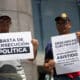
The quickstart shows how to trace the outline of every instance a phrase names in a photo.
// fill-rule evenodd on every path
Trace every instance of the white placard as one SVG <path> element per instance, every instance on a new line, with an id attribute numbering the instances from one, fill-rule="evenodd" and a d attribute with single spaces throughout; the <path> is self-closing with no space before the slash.
<path id="1" fill-rule="evenodd" d="M 31 36 L 31 32 L 15 32 L 11 33 L 0 33 L 0 61 L 5 60 L 14 60 L 18 59 L 16 60 L 21 59 L 32 59 L 34 57 L 33 52 L 33 47 L 31 42 L 32 38 Z"/>
<path id="2" fill-rule="evenodd" d="M 53 52 L 54 58 L 54 59 L 56 63 L 55 65 L 57 74 L 64 74 L 74 72 L 80 71 L 80 56 L 79 47 L 79 43 L 77 38 L 76 33 L 71 33 L 73 34 L 68 34 L 59 36 L 51 37 L 52 45 Z"/>

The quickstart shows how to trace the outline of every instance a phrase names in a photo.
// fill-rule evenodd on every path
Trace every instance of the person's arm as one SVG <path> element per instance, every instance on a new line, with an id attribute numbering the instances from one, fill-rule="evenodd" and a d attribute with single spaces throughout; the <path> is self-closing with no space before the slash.
<path id="1" fill-rule="evenodd" d="M 35 61 L 37 54 L 38 46 L 39 44 L 37 39 L 32 39 L 31 42 L 33 46 L 33 50 L 34 58 L 32 59 L 25 60 L 21 60 L 21 63 L 27 63 L 25 62 L 33 63 Z"/>
<path id="2" fill-rule="evenodd" d="M 33 46 L 34 58 L 33 60 L 36 59 L 37 54 L 38 46 L 39 45 L 38 40 L 34 39 L 31 40 L 33 41 L 31 41 Z"/>
<path id="3" fill-rule="evenodd" d="M 45 49 L 45 56 L 44 67 L 47 73 L 51 74 L 51 72 L 52 72 L 55 65 L 55 63 L 53 59 L 52 47 L 51 43 L 48 43 Z"/>

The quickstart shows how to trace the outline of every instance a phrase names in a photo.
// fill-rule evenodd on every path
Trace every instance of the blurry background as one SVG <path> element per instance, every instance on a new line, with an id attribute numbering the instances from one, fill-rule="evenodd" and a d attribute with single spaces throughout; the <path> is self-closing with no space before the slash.
<path id="1" fill-rule="evenodd" d="M 12 19 L 12 26 L 10 30 L 11 32 L 15 31 L 13 32 L 18 31 L 24 31 L 31 30 L 33 34 L 33 22 L 32 13 L 31 0 L 0 0 L 0 15 L 9 15 Z"/>
<path id="2" fill-rule="evenodd" d="M 70 18 L 72 23 L 72 27 L 71 32 L 73 32 L 80 31 L 80 0 L 0 0 L 0 15 L 9 15 L 12 19 L 12 27 L 10 28 L 10 32 L 15 32 L 19 31 L 17 32 L 24 31 L 30 31 L 32 32 L 32 36 L 37 39 L 39 40 L 39 46 L 38 53 L 36 61 L 37 61 L 37 65 L 40 67 L 41 66 L 43 66 L 44 58 L 44 50 L 47 43 L 50 39 L 50 37 L 58 34 L 56 30 L 56 25 L 54 20 L 56 16 L 60 15 L 63 11 L 64 12 L 68 14 Z M 36 73 L 32 76 L 30 76 L 31 73 L 26 73 L 29 74 L 29 79 L 30 80 L 30 77 L 32 80 L 35 75 L 37 78 L 37 74 L 36 69 L 33 69 L 34 65 L 33 66 L 31 69 L 35 71 L 33 72 Z M 30 65 L 31 66 L 30 64 L 27 69 L 30 69 Z M 39 67 L 39 71 L 43 70 L 42 69 L 42 68 L 40 69 Z"/>

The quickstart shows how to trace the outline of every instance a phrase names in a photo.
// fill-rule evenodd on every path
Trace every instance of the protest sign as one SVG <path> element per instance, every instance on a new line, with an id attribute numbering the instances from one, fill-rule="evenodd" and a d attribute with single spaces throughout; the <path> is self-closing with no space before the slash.
<path id="1" fill-rule="evenodd" d="M 31 36 L 31 32 L 14 32 L 12 33 L 1 33 L 0 36 L 0 61 L 5 60 L 14 60 L 18 59 L 16 60 L 21 59 L 32 59 L 34 57 L 33 54 L 33 47 L 31 41 L 32 40 Z"/>
<path id="2" fill-rule="evenodd" d="M 60 35 L 60 36 L 51 37 L 52 45 L 54 59 L 56 63 L 55 65 L 57 74 L 62 74 L 74 72 L 80 71 L 80 55 L 79 48 L 80 50 L 79 46 L 79 42 L 75 33 L 71 33 L 73 34 Z"/>

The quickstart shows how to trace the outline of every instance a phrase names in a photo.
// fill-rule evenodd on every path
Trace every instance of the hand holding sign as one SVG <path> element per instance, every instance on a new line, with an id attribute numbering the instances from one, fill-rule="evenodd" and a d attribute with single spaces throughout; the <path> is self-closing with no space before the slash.
<path id="1" fill-rule="evenodd" d="M 76 32 L 77 37 L 78 37 L 80 43 L 80 32 Z"/>
<path id="2" fill-rule="evenodd" d="M 44 66 L 46 70 L 49 74 L 51 74 L 53 70 L 53 75 L 54 73 L 53 69 L 55 66 L 55 61 L 52 59 L 51 59 L 47 61 L 48 62 L 44 64 Z"/>

